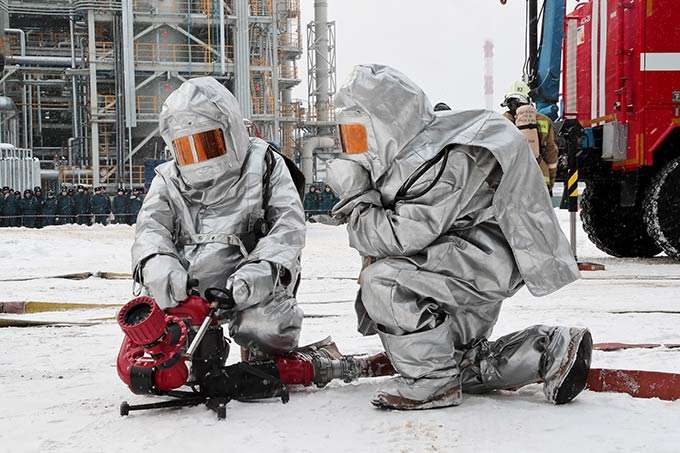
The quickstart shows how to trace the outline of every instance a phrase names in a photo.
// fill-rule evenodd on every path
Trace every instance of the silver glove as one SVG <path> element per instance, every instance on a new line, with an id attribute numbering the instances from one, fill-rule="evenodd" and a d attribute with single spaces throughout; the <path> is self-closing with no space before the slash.
<path id="1" fill-rule="evenodd" d="M 142 270 L 143 284 L 149 293 L 155 300 L 159 306 L 163 309 L 174 307 L 187 298 L 187 288 L 188 274 L 177 258 L 173 256 L 160 254 L 152 257 L 144 263 Z"/>
<path id="2" fill-rule="evenodd" d="M 340 220 L 346 219 L 353 211 L 356 207 L 362 204 L 382 207 L 381 197 L 379 192 L 377 190 L 371 189 L 361 193 L 360 193 L 351 198 L 346 199 L 342 199 L 331 209 L 331 214 L 335 219 Z"/>
<path id="3" fill-rule="evenodd" d="M 266 300 L 273 294 L 275 286 L 274 278 L 275 274 L 273 265 L 267 261 L 258 261 L 260 262 L 249 263 L 237 270 L 227 281 L 227 288 L 231 289 L 236 306 L 235 310 L 240 311 L 257 304 L 261 303 Z"/>
<path id="4" fill-rule="evenodd" d="M 372 188 L 370 174 L 362 165 L 355 161 L 345 158 L 337 158 L 332 160 L 327 164 L 326 175 L 326 183 L 337 196 L 342 200 L 346 200 L 364 192 Z"/>

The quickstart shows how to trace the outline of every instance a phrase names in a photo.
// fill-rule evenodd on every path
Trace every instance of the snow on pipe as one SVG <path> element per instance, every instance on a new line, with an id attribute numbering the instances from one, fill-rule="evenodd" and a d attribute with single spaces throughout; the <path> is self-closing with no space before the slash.
<path id="1" fill-rule="evenodd" d="M 301 165 L 303 174 L 307 185 L 311 184 L 314 180 L 314 151 L 317 149 L 335 148 L 335 140 L 329 136 L 314 136 L 316 137 L 311 137 L 305 140 L 302 151 Z"/>

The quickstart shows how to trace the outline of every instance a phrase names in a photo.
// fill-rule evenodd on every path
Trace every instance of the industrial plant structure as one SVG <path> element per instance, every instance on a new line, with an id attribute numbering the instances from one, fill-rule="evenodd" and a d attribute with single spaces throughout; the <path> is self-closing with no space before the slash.
<path id="1" fill-rule="evenodd" d="M 144 183 L 144 162 L 167 157 L 164 144 L 158 133 L 158 115 L 166 97 L 185 80 L 204 75 L 214 76 L 236 95 L 253 134 L 279 144 L 284 154 L 299 160 L 305 145 L 312 150 L 334 148 L 330 140 L 309 144 L 304 135 L 330 135 L 332 127 L 332 94 L 334 90 L 334 27 L 325 17 L 328 2 L 316 0 L 323 20 L 310 24 L 309 46 L 313 54 L 309 57 L 311 109 L 304 109 L 302 102 L 293 100 L 292 91 L 300 82 L 298 61 L 304 52 L 299 0 L 49 0 L 0 0 L 0 28 L 4 68 L 0 85 L 4 98 L 0 98 L 0 141 L 33 151 L 33 155 L 40 159 L 43 173 L 62 183 L 77 183 L 98 186 L 138 186 Z"/>

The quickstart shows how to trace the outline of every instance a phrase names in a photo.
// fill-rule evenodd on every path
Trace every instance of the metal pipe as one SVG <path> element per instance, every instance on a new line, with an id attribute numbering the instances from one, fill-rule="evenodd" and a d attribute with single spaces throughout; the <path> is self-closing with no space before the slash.
<path id="1" fill-rule="evenodd" d="M 219 9 L 220 31 L 220 47 L 221 69 L 221 73 L 223 76 L 226 72 L 226 38 L 225 40 L 226 30 L 225 17 L 224 10 L 225 6 L 223 0 L 218 0 Z"/>
<path id="2" fill-rule="evenodd" d="M 315 10 L 315 34 L 316 40 L 315 44 L 316 58 L 316 86 L 317 90 L 316 103 L 317 120 L 321 122 L 329 121 L 329 57 L 328 44 L 329 40 L 328 35 L 328 0 L 315 0 L 314 6 Z"/>
<path id="3" fill-rule="evenodd" d="M 79 121 L 77 95 L 77 83 L 75 74 L 71 74 L 72 104 L 72 117 L 73 137 L 77 140 L 79 137 Z M 71 69 L 76 70 L 75 38 L 74 23 L 76 21 L 72 13 L 69 19 L 70 31 Z"/>
<path id="4" fill-rule="evenodd" d="M 70 137 L 67 142 L 68 152 L 68 158 L 69 166 L 73 166 L 73 141 L 76 140 L 72 137 Z"/>
<path id="5" fill-rule="evenodd" d="M 324 149 L 333 148 L 335 145 L 335 140 L 329 136 L 314 136 L 305 140 L 302 151 L 301 162 L 302 171 L 307 185 L 314 183 L 314 151 L 317 149 Z"/>
<path id="6" fill-rule="evenodd" d="M 72 62 L 71 57 L 63 57 L 37 56 L 32 55 L 30 56 L 6 56 L 6 63 L 11 65 L 30 66 L 62 67 L 70 67 Z M 77 58 L 75 59 L 78 64 L 82 63 L 81 59 Z"/>
<path id="7" fill-rule="evenodd" d="M 90 125 L 91 129 L 91 146 L 92 176 L 93 186 L 97 187 L 100 183 L 99 178 L 99 130 L 97 81 L 96 58 L 96 43 L 94 10 L 88 11 L 88 45 L 89 67 L 90 72 L 89 77 L 90 103 L 90 108 L 92 116 Z"/>
<path id="8" fill-rule="evenodd" d="M 28 104 L 28 118 L 27 129 L 29 134 L 28 138 L 28 144 L 27 148 L 32 150 L 33 146 L 33 92 L 32 87 L 26 84 L 24 85 L 28 92 L 28 96 L 27 100 Z M 30 80 L 32 76 L 28 75 L 26 80 Z"/>
<path id="9" fill-rule="evenodd" d="M 252 102 L 250 88 L 250 52 L 249 29 L 249 16 L 250 10 L 248 0 L 234 0 L 233 5 L 235 9 L 236 19 L 235 48 L 235 95 L 238 100 L 241 107 L 244 118 L 250 118 L 252 114 Z"/>
<path id="10" fill-rule="evenodd" d="M 27 88 L 25 82 L 26 76 L 25 74 L 21 77 L 24 82 L 22 86 L 22 94 L 23 136 L 23 144 L 25 148 L 28 148 L 28 123 Z M 25 33 L 22 29 L 7 28 L 3 31 L 6 33 L 16 34 L 19 36 L 21 57 L 26 58 L 26 38 Z M 12 64 L 11 59 L 14 57 L 6 57 L 6 64 Z"/>
<path id="11" fill-rule="evenodd" d="M 40 146 L 43 146 L 43 133 L 42 110 L 41 87 L 38 83 L 36 90 L 37 103 L 38 117 L 38 132 L 40 139 Z"/>

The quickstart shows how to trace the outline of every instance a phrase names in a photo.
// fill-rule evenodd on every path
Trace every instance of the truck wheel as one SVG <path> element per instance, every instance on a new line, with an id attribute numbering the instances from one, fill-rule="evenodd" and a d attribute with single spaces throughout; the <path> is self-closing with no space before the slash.
<path id="1" fill-rule="evenodd" d="M 645 202 L 645 219 L 648 233 L 665 253 L 672 258 L 680 259 L 680 158 L 676 158 L 664 166 L 652 181 L 647 190 Z"/>
<path id="2" fill-rule="evenodd" d="M 643 216 L 642 201 L 644 191 L 640 190 L 637 202 L 634 207 L 621 207 L 619 203 L 620 197 L 620 185 L 613 181 L 599 181 L 597 182 L 589 182 L 583 194 L 581 202 L 581 216 L 583 227 L 589 238 L 599 249 L 610 255 L 617 257 L 651 257 L 657 255 L 661 250 L 647 232 Z"/>

